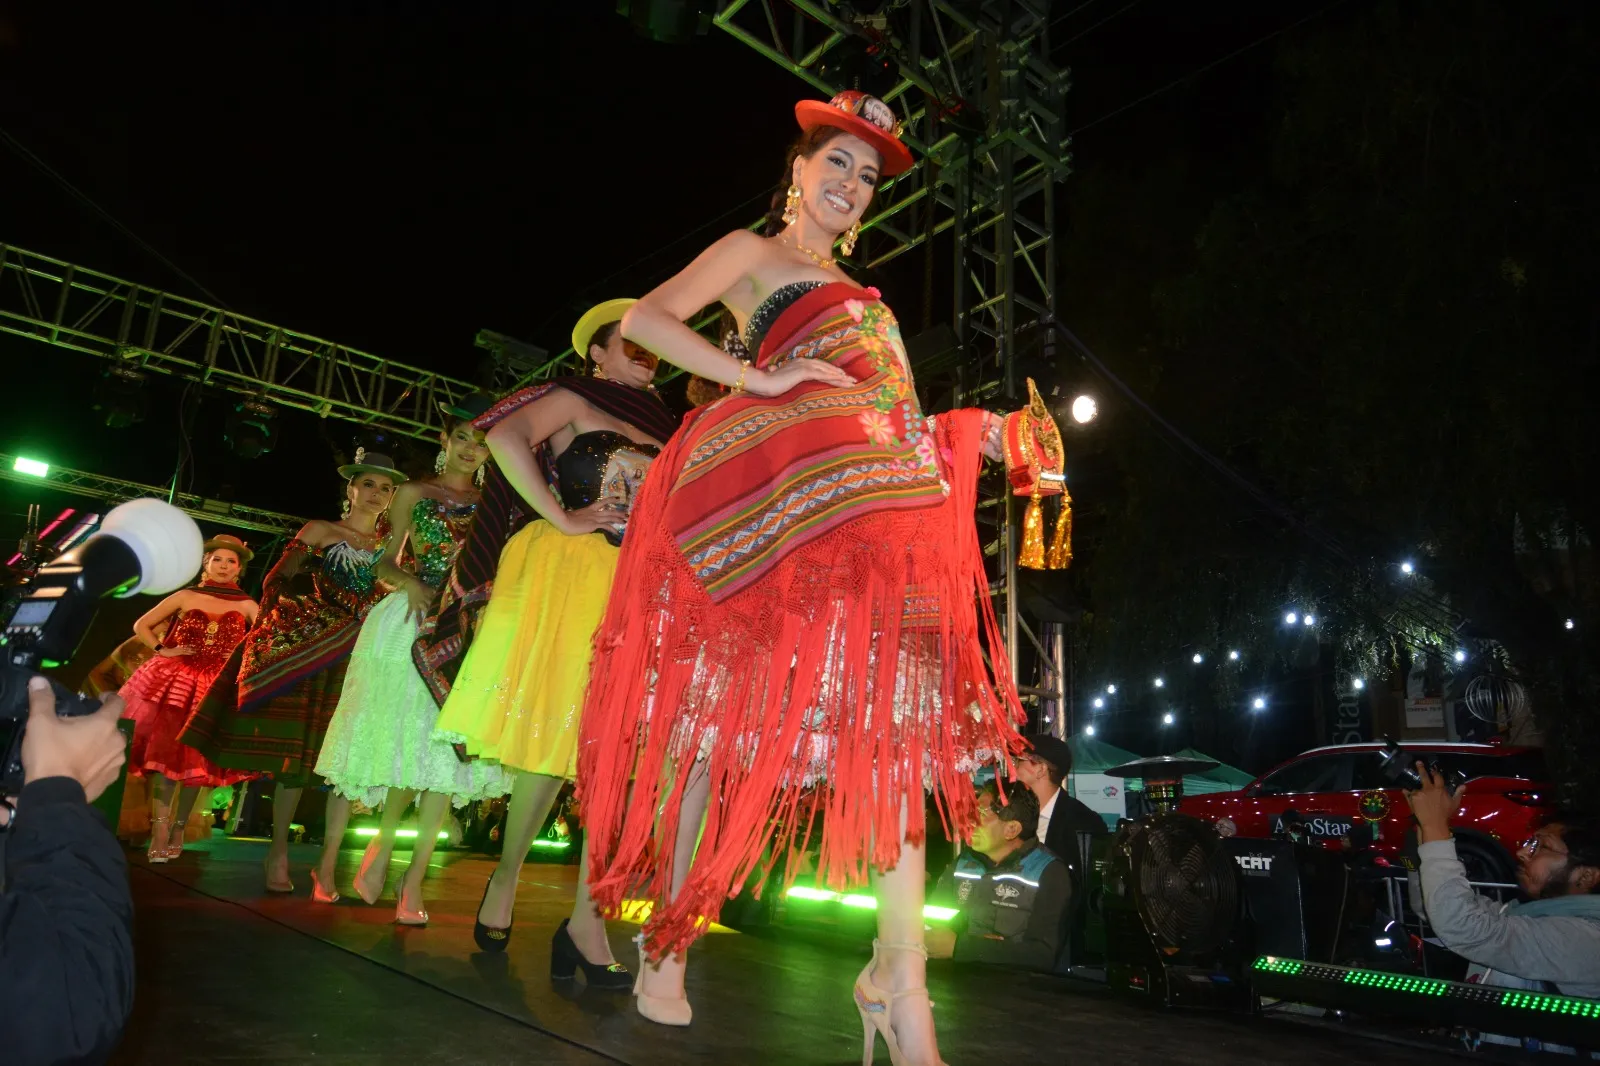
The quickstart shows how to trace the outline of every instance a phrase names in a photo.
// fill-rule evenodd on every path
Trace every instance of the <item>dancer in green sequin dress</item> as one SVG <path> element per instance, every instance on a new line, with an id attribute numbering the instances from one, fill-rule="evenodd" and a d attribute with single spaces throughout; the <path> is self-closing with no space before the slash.
<path id="1" fill-rule="evenodd" d="M 390 511 L 393 531 L 377 572 L 397 589 L 374 608 L 361 629 L 316 769 L 332 788 L 319 881 L 330 887 L 351 801 L 385 809 L 380 832 L 367 849 L 355 881 L 356 893 L 371 904 L 382 894 L 399 819 L 419 791 L 417 837 L 408 871 L 398 893 L 397 922 L 422 925 L 428 919 L 422 905 L 422 879 L 447 808 L 509 793 L 510 775 L 493 761 L 461 762 L 448 742 L 431 738 L 439 709 L 417 671 L 411 653 L 419 619 L 428 611 L 470 526 L 478 497 L 473 479 L 489 456 L 484 433 L 473 428 L 469 420 L 490 402 L 479 396 L 449 410 L 450 428 L 443 433 L 437 475 L 407 483 L 396 491 Z"/>

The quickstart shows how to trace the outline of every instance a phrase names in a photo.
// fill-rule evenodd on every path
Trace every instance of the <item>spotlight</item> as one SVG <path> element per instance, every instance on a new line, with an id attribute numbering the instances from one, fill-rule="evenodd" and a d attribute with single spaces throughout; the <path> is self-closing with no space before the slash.
<path id="1" fill-rule="evenodd" d="M 1096 733 L 1096 728 L 1093 724 L 1085 725 L 1084 732 L 1085 736 L 1093 737 Z"/>
<path id="2" fill-rule="evenodd" d="M 1284 617 L 1285 624 L 1292 625 L 1296 624 L 1299 620 L 1298 615 L 1294 612 L 1288 612 Z"/>
<path id="3" fill-rule="evenodd" d="M 1097 709 L 1103 709 L 1105 702 L 1103 698 L 1098 697 L 1093 700 L 1093 707 Z"/>
<path id="4" fill-rule="evenodd" d="M 1575 629 L 1575 621 L 1569 618 L 1565 622 L 1565 629 L 1570 631 Z"/>
<path id="5" fill-rule="evenodd" d="M 1240 658 L 1240 653 L 1236 650 L 1230 650 L 1228 654 L 1229 660 L 1237 662 Z"/>
<path id="6" fill-rule="evenodd" d="M 1164 678 L 1158 677 L 1154 679 L 1154 687 L 1159 689 L 1164 687 Z"/>
<path id="7" fill-rule="evenodd" d="M 1308 614 L 1303 617 L 1303 624 L 1308 627 L 1314 626 L 1316 620 L 1314 615 Z"/>
<path id="8" fill-rule="evenodd" d="M 1117 692 L 1117 687 L 1114 683 L 1107 686 L 1106 691 L 1108 695 L 1113 695 Z"/>
<path id="9" fill-rule="evenodd" d="M 126 428 L 144 420 L 147 403 L 143 388 L 145 375 L 129 367 L 113 366 L 104 372 L 94 390 L 92 409 L 104 412 L 104 425 L 111 428 Z"/>
<path id="10" fill-rule="evenodd" d="M 1454 660 L 1458 663 L 1464 663 L 1467 658 L 1465 651 L 1461 650 L 1457 650 L 1454 654 Z"/>
<path id="11" fill-rule="evenodd" d="M 1365 686 L 1364 678 L 1356 678 L 1353 682 L 1353 688 L 1358 691 L 1363 690 Z"/>
<path id="12" fill-rule="evenodd" d="M 1414 564 L 1408 560 L 1400 564 L 1400 569 L 1403 574 L 1410 575 L 1414 573 Z"/>
<path id="13" fill-rule="evenodd" d="M 49 465 L 42 461 L 20 456 L 14 459 L 13 468 L 14 472 L 40 478 L 48 478 L 49 470 Z M 1572 628 L 1570 620 L 1567 628 Z"/>
<path id="14" fill-rule="evenodd" d="M 1071 413 L 1074 420 L 1080 424 L 1087 424 L 1096 418 L 1098 411 L 1096 402 L 1091 396 L 1081 395 L 1075 398 L 1071 406 Z"/>
<path id="15" fill-rule="evenodd" d="M 1197 665 L 1202 664 L 1204 660 L 1203 654 L 1199 653 L 1195 653 L 1192 657 L 1192 662 Z"/>
<path id="16" fill-rule="evenodd" d="M 273 408 L 257 400 L 247 400 L 237 405 L 227 418 L 224 429 L 224 439 L 235 454 L 246 459 L 258 458 L 270 452 L 277 443 L 278 434 L 273 419 L 276 413 Z"/>
<path id="17" fill-rule="evenodd" d="M 1265 709 L 1266 705 L 1265 699 L 1261 697 L 1258 697 L 1253 700 L 1252 708 L 1257 711 Z"/>
<path id="18" fill-rule="evenodd" d="M 1173 725 L 1175 721 L 1175 717 L 1173 713 L 1169 712 L 1163 715 L 1162 722 L 1163 726 L 1168 726 Z"/>

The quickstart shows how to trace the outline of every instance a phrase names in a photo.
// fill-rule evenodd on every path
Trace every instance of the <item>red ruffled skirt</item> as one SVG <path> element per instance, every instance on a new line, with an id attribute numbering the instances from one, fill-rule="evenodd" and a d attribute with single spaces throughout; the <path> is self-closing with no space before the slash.
<path id="1" fill-rule="evenodd" d="M 178 737 L 216 676 L 216 670 L 195 670 L 186 656 L 155 657 L 142 664 L 119 692 L 126 705 L 122 716 L 136 723 L 127 771 L 132 775 L 159 774 L 187 786 L 221 787 L 259 776 L 252 772 L 223 769 L 189 746 L 179 742 Z"/>
<path id="2" fill-rule="evenodd" d="M 931 419 L 949 495 L 933 507 L 863 514 L 788 552 L 755 581 L 717 602 L 698 578 L 665 517 L 675 474 L 700 442 L 692 421 L 657 460 L 634 511 L 606 617 L 598 633 L 581 728 L 578 785 L 590 847 L 593 892 L 604 913 L 616 915 L 624 895 L 641 892 L 656 905 L 645 935 L 652 957 L 684 948 L 753 875 L 762 878 L 820 831 L 819 878 L 835 890 L 864 883 L 871 867 L 886 869 L 898 864 L 902 810 L 912 842 L 925 838 L 925 790 L 932 790 L 947 832 L 964 832 L 977 819 L 970 775 L 983 763 L 1002 762 L 1022 745 L 1016 727 L 1023 719 L 992 607 L 974 520 L 982 411 L 957 411 Z M 709 773 L 712 801 L 692 869 L 680 894 L 668 903 L 678 816 L 687 784 Z M 787 882 L 799 864 L 786 861 Z"/>

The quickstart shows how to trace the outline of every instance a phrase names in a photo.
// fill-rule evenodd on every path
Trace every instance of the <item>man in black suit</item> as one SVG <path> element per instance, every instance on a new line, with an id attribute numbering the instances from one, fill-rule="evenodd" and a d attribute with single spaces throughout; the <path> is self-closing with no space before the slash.
<path id="1" fill-rule="evenodd" d="M 1038 798 L 1040 812 L 1037 837 L 1046 847 L 1073 867 L 1077 867 L 1079 854 L 1076 836 L 1079 831 L 1101 836 L 1109 832 L 1101 816 L 1070 795 L 1063 786 L 1072 766 L 1072 756 L 1069 744 L 1052 735 L 1042 734 L 1028 738 L 1034 749 L 1016 758 L 1016 778 Z"/>

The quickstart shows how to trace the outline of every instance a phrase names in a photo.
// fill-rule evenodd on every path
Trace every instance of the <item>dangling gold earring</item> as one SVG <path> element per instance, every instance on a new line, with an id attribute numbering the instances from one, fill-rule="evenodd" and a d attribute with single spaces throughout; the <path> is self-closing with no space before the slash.
<path id="1" fill-rule="evenodd" d="M 341 518 L 344 519 L 348 518 L 351 512 L 351 505 L 350 501 L 347 497 L 342 504 Z"/>
<path id="2" fill-rule="evenodd" d="M 860 225 L 858 220 L 845 232 L 841 240 L 840 249 L 843 255 L 847 257 L 853 254 L 860 235 Z"/>
<path id="3" fill-rule="evenodd" d="M 798 185 L 792 183 L 787 190 L 785 208 L 782 215 L 782 221 L 787 225 L 792 226 L 798 222 L 800 213 L 801 191 Z"/>
<path id="4" fill-rule="evenodd" d="M 435 474 L 441 474 L 445 471 L 447 460 L 447 450 L 442 447 L 435 459 L 434 470 Z"/>
<path id="5" fill-rule="evenodd" d="M 477 487 L 481 488 L 484 484 L 486 479 L 487 463 L 479 466 L 474 476 L 474 482 Z"/>

